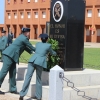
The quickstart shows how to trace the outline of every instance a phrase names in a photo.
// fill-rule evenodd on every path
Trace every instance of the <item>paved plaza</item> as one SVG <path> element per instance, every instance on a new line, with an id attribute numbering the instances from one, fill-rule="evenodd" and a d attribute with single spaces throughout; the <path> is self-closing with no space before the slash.
<path id="1" fill-rule="evenodd" d="M 19 95 L 17 94 L 12 94 L 4 90 L 2 90 L 3 93 L 0 92 L 0 100 L 19 100 Z M 35 100 L 29 97 L 25 96 L 24 99 L 25 100 Z M 0 88 L 0 90 L 1 90 L 1 89 Z"/>
<path id="2" fill-rule="evenodd" d="M 100 43 L 95 43 L 85 42 L 84 45 L 85 48 L 100 48 Z"/>
<path id="3" fill-rule="evenodd" d="M 18 100 L 18 98 L 16 97 L 16 95 L 13 95 L 9 93 L 4 90 L 2 90 L 4 93 L 2 93 L 0 92 L 0 100 Z M 1 89 L 0 89 L 1 90 Z"/>

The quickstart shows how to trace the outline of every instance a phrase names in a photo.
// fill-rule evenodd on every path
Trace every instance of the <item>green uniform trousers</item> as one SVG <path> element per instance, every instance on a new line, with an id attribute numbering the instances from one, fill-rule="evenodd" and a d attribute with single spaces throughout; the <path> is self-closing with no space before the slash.
<path id="1" fill-rule="evenodd" d="M 3 82 L 6 75 L 7 75 L 7 74 L 9 70 L 9 81 L 10 85 L 9 86 L 9 90 L 10 92 L 14 92 L 17 91 L 16 84 L 16 63 L 9 57 L 5 55 L 3 55 L 3 64 L 2 68 L 0 72 L 0 84 L 1 86 Z"/>
<path id="2" fill-rule="evenodd" d="M 20 96 L 24 97 L 27 93 L 29 88 L 30 82 L 34 71 L 36 68 L 36 86 L 35 91 L 35 95 L 39 100 L 42 96 L 42 84 L 41 77 L 43 68 L 40 66 L 36 65 L 33 63 L 28 63 L 28 68 L 27 72 L 24 83 L 22 89 L 20 93 Z"/>

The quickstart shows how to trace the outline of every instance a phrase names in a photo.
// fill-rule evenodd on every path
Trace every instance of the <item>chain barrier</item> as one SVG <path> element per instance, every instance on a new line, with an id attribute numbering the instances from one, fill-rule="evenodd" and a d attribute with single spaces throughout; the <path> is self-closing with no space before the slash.
<path id="1" fill-rule="evenodd" d="M 74 83 L 69 80 L 70 79 L 65 78 L 63 73 L 61 72 L 59 75 L 59 77 L 63 79 L 63 80 L 67 82 L 67 86 L 71 88 L 75 91 L 76 91 L 78 96 L 82 96 L 81 97 L 86 99 L 89 100 L 99 100 L 97 98 L 93 98 L 85 95 L 85 92 L 80 90 L 79 89 L 75 87 Z"/>

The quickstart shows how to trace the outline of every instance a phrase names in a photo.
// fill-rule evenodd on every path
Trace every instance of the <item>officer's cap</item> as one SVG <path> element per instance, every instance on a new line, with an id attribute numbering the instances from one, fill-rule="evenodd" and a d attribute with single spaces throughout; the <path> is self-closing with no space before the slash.
<path id="1" fill-rule="evenodd" d="M 41 34 L 40 33 L 39 38 L 48 38 L 48 35 L 45 33 Z"/>
<path id="2" fill-rule="evenodd" d="M 3 29 L 2 33 L 6 33 L 5 29 L 4 31 Z"/>
<path id="3" fill-rule="evenodd" d="M 30 28 L 22 28 L 22 32 L 30 32 Z"/>

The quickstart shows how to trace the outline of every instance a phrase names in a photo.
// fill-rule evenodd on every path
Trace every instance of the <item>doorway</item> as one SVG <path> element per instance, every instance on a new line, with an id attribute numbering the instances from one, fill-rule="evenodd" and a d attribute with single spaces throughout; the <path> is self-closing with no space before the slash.
<path id="1" fill-rule="evenodd" d="M 14 29 L 12 33 L 13 33 L 15 39 L 17 36 L 17 32 L 16 34 L 17 26 L 18 25 L 13 25 L 13 29 Z"/>
<path id="2" fill-rule="evenodd" d="M 46 29 L 45 25 L 41 25 L 42 34 L 45 33 L 46 33 Z"/>
<path id="3" fill-rule="evenodd" d="M 20 34 L 19 32 L 20 35 L 22 33 L 21 29 L 22 31 L 23 25 L 19 25 L 20 32 L 19 30 Z"/>
<path id="4" fill-rule="evenodd" d="M 27 28 L 30 28 L 30 25 L 26 25 Z M 31 30 L 30 32 L 29 38 L 30 40 Z"/>
<path id="5" fill-rule="evenodd" d="M 100 29 L 97 29 L 97 42 L 100 43 Z"/>
<path id="6" fill-rule="evenodd" d="M 34 31 L 34 39 L 37 39 L 38 37 L 38 26 L 37 25 L 33 25 Z"/>
<path id="7" fill-rule="evenodd" d="M 86 42 L 91 42 L 91 31 L 88 29 L 86 29 Z"/>

